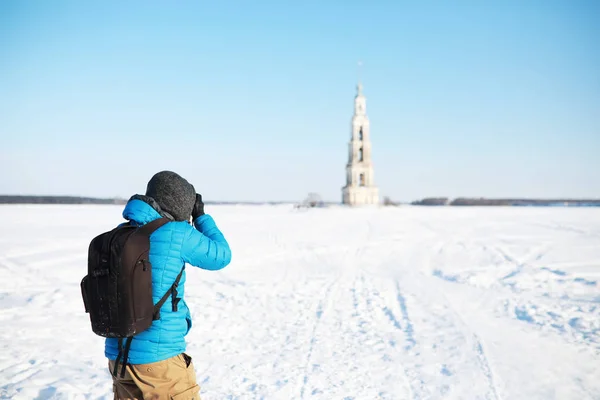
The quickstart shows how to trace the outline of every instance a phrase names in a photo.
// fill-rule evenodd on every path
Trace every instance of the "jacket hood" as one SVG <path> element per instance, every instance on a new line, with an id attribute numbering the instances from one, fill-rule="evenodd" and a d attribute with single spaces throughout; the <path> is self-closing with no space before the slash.
<path id="1" fill-rule="evenodd" d="M 173 217 L 169 214 L 161 209 L 157 202 L 152 198 L 148 196 L 136 194 L 130 198 L 125 207 L 122 214 L 123 218 L 127 220 L 132 221 L 140 225 L 143 225 L 156 219 L 163 217 L 173 220 Z"/>

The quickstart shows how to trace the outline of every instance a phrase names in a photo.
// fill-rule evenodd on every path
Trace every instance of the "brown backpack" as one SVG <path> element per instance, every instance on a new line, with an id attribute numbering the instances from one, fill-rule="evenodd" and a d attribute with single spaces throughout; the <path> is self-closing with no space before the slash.
<path id="1" fill-rule="evenodd" d="M 183 267 L 170 289 L 165 293 L 157 304 L 153 304 L 152 281 L 152 266 L 149 260 L 150 242 L 150 235 L 170 220 L 164 218 L 160 218 L 138 227 L 127 223 L 94 238 L 90 243 L 88 255 L 88 273 L 81 282 L 81 290 L 86 313 L 89 313 L 93 332 L 100 336 L 119 339 L 119 354 L 115 364 L 114 375 L 116 375 L 121 356 L 123 358 L 121 376 L 124 376 L 129 350 L 133 336 L 149 328 L 153 321 L 160 319 L 160 309 L 171 295 L 173 311 L 177 311 L 177 305 L 180 300 L 177 296 L 177 288 L 185 267 Z M 122 339 L 126 339 L 124 347 Z"/>

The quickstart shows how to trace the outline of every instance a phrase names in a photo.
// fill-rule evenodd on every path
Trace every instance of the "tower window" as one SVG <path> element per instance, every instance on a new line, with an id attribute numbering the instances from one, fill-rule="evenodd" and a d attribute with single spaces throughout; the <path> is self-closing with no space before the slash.
<path id="1" fill-rule="evenodd" d="M 361 140 L 362 142 L 363 138 L 363 130 L 361 126 L 359 133 L 359 140 Z"/>
<path id="2" fill-rule="evenodd" d="M 359 150 L 358 161 L 361 162 L 363 161 L 363 150 L 362 146 Z"/>
<path id="3" fill-rule="evenodd" d="M 359 182 L 360 186 L 365 186 L 365 177 L 364 173 L 361 173 L 359 179 L 360 177 Z"/>

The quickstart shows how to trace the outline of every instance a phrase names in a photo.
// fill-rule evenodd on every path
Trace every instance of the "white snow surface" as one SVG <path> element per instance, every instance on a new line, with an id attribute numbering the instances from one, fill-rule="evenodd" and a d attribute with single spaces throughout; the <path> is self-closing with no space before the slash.
<path id="1" fill-rule="evenodd" d="M 203 400 L 232 399 L 600 399 L 600 208 L 420 208 L 416 207 L 295 209 L 291 206 L 206 206 L 232 246 L 233 262 L 222 271 L 214 272 L 187 267 L 186 300 L 194 317 L 186 351 L 193 357 Z M 0 206 L 0 399 L 111 399 L 112 384 L 103 352 L 104 339 L 93 334 L 80 295 L 80 281 L 87 271 L 87 249 L 91 238 L 121 222 L 121 206 Z"/>

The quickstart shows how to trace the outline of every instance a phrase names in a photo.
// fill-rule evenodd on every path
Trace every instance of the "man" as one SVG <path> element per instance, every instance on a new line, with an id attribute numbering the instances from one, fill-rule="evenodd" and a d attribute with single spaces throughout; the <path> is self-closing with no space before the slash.
<path id="1" fill-rule="evenodd" d="M 220 270 L 231 262 L 231 252 L 227 242 L 211 217 L 204 213 L 204 206 L 201 195 L 196 193 L 194 187 L 178 174 L 170 171 L 162 171 L 153 176 L 148 183 L 145 195 L 133 195 L 123 211 L 123 217 L 133 224 L 141 226 L 164 216 L 170 220 L 151 234 L 149 260 L 152 266 L 152 293 L 155 305 L 170 288 L 186 263 L 207 270 Z M 191 357 L 185 353 L 186 348 L 185 337 L 192 325 L 190 313 L 185 301 L 185 270 L 177 287 L 177 298 L 175 304 L 170 296 L 160 310 L 160 318 L 154 321 L 148 329 L 134 336 L 129 349 L 125 375 L 114 374 L 116 360 L 119 353 L 118 338 L 107 338 L 105 342 L 105 354 L 109 361 L 109 369 L 113 377 L 114 399 L 190 399 L 199 400 L 199 390 Z"/>

